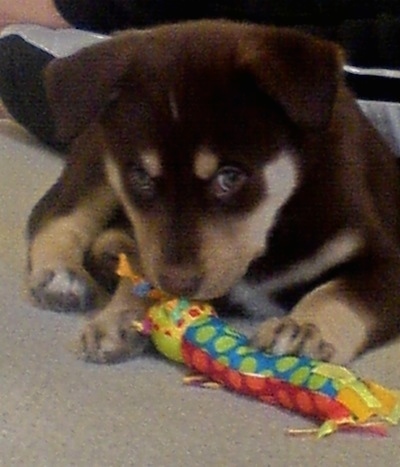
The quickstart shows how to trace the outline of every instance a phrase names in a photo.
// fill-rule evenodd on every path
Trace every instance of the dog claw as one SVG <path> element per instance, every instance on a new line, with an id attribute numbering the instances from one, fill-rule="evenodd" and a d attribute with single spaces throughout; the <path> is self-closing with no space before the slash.
<path id="1" fill-rule="evenodd" d="M 261 325 L 251 342 L 255 346 L 259 348 L 264 349 L 276 355 L 283 355 L 287 354 L 296 355 L 303 355 L 312 358 L 327 361 L 331 361 L 335 353 L 335 349 L 333 345 L 323 340 L 319 328 L 312 323 L 299 324 L 294 320 L 290 318 L 285 318 L 281 320 L 277 318 L 272 318 Z"/>
<path id="2" fill-rule="evenodd" d="M 133 357 L 143 352 L 144 348 L 147 344 L 147 339 L 139 334 L 132 328 L 131 323 L 136 315 L 134 312 L 125 310 L 119 311 L 105 309 L 97 316 L 87 323 L 81 335 L 79 354 L 83 360 L 95 363 L 117 363 Z"/>

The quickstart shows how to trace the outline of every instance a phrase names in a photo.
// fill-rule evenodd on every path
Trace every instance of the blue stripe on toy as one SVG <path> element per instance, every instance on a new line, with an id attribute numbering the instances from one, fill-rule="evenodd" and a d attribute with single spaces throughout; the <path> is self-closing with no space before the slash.
<path id="1" fill-rule="evenodd" d="M 309 389 L 315 390 L 330 397 L 336 397 L 337 391 L 331 378 L 319 378 L 319 384 L 315 384 L 317 376 L 312 373 L 312 369 L 319 363 L 307 357 L 285 356 L 278 356 L 266 353 L 251 347 L 247 337 L 226 325 L 223 321 L 216 317 L 211 316 L 188 327 L 184 337 L 189 343 L 207 352 L 212 359 L 222 362 L 234 370 L 250 374 L 254 374 L 262 376 L 266 375 Z M 246 361 L 254 363 L 254 371 L 242 371 Z"/>

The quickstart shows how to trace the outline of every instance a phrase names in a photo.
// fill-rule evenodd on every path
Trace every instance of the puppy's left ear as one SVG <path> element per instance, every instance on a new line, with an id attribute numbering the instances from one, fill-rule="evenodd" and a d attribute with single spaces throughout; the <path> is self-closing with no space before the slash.
<path id="1" fill-rule="evenodd" d="M 341 79 L 344 60 L 344 51 L 334 43 L 316 38 L 294 30 L 273 28 L 262 28 L 253 36 L 242 40 L 239 45 L 237 58 L 239 69 L 251 73 L 254 77 L 260 89 L 267 94 L 280 105 L 291 120 L 300 127 L 314 129 L 324 128 L 329 123 L 339 83 Z"/>
<path id="2" fill-rule="evenodd" d="M 93 121 L 99 116 L 104 108 L 118 95 L 118 82 L 124 74 L 135 52 L 135 38 L 129 33 L 123 33 L 115 37 L 82 49 L 73 55 L 52 60 L 44 71 L 47 98 L 56 124 L 58 140 L 68 143 L 79 134 Z"/>

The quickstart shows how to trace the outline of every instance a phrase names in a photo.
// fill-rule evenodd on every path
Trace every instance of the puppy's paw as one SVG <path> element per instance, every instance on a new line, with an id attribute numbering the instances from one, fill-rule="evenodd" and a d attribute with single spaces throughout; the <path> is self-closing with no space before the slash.
<path id="1" fill-rule="evenodd" d="M 89 321 L 84 328 L 81 335 L 78 352 L 83 359 L 97 363 L 116 363 L 133 357 L 142 353 L 149 339 L 137 333 L 132 326 L 132 322 L 137 316 L 136 312 L 125 310 L 118 311 L 113 308 L 106 308 Z"/>
<path id="2" fill-rule="evenodd" d="M 330 361 L 334 358 L 335 352 L 334 346 L 324 340 L 318 327 L 312 323 L 306 323 L 300 324 L 291 318 L 273 318 L 266 321 L 260 326 L 252 340 L 252 344 L 257 347 L 273 353 L 276 355 L 303 355 L 319 360 Z"/>
<path id="3" fill-rule="evenodd" d="M 35 305 L 41 308 L 57 311 L 85 311 L 93 308 L 98 305 L 100 298 L 104 294 L 89 274 L 83 270 L 70 268 L 61 268 L 57 270 L 43 270 L 31 275 L 29 279 L 29 285 L 30 293 Z"/>

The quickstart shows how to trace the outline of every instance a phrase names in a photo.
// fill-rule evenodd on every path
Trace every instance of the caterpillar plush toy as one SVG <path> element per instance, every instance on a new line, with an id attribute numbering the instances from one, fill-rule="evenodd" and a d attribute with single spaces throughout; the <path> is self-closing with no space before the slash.
<path id="1" fill-rule="evenodd" d="M 184 363 L 190 368 L 199 373 L 199 377 L 189 378 L 189 382 L 200 382 L 205 385 L 221 385 L 239 393 L 257 398 L 264 402 L 280 406 L 324 422 L 317 430 L 291 430 L 291 434 L 315 432 L 319 438 L 340 429 L 362 429 L 382 435 L 386 435 L 386 424 L 397 424 L 400 418 L 399 392 L 387 389 L 371 381 L 362 380 L 343 367 L 314 360 L 306 357 L 288 356 L 275 356 L 251 347 L 247 337 L 233 329 L 218 318 L 213 308 L 207 304 L 188 301 L 182 298 L 172 298 L 155 289 L 130 269 L 126 256 L 121 254 L 118 274 L 132 279 L 133 294 L 154 298 L 157 302 L 150 308 L 144 321 L 131 323 L 138 331 L 149 336 L 160 353 L 175 361 Z"/>

